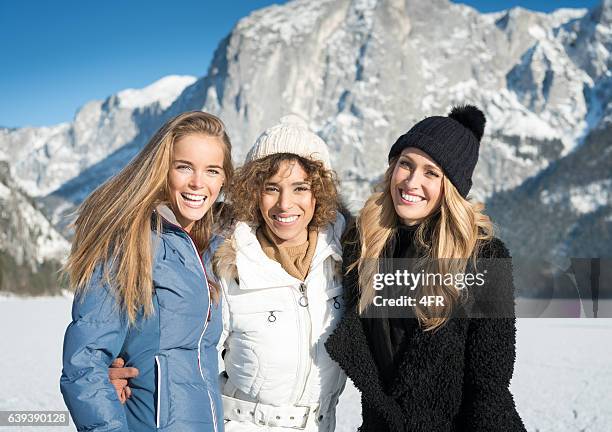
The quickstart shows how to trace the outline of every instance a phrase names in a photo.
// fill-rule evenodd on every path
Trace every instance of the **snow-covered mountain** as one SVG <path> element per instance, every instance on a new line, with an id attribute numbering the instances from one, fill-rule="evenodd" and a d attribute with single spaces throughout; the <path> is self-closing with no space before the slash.
<path id="1" fill-rule="evenodd" d="M 515 188 L 494 195 L 488 202 L 492 216 L 502 229 L 502 233 L 515 254 L 541 257 L 558 262 L 560 257 L 612 257 L 612 55 L 612 0 L 604 0 L 600 5 L 581 18 L 568 21 L 556 29 L 554 33 L 571 62 L 588 76 L 583 89 L 587 110 L 583 120 L 586 126 L 582 134 L 578 136 L 574 147 L 560 158 L 551 160 L 545 169 Z"/>
<path id="2" fill-rule="evenodd" d="M 261 9 L 240 20 L 230 34 L 220 42 L 207 74 L 203 78 L 168 77 L 145 89 L 120 92 L 103 102 L 92 102 L 81 109 L 72 123 L 46 128 L 0 129 L 0 158 L 10 159 L 12 176 L 30 195 L 42 198 L 52 222 L 65 232 L 66 214 L 103 181 L 127 163 L 166 119 L 185 110 L 202 109 L 221 116 L 229 129 L 238 163 L 258 134 L 288 111 L 300 113 L 331 146 L 333 163 L 341 179 L 344 194 L 352 208 L 357 209 L 386 166 L 386 152 L 397 137 L 426 115 L 445 114 L 454 103 L 475 103 L 485 111 L 488 121 L 474 180 L 473 197 L 490 201 L 491 211 L 515 253 L 581 251 L 594 241 L 601 253 L 612 254 L 612 236 L 607 228 L 593 236 L 571 234 L 590 229 L 590 221 L 607 212 L 612 165 L 609 158 L 590 153 L 595 147 L 608 155 L 612 136 L 606 120 L 612 109 L 612 78 L 610 54 L 612 50 L 612 0 L 603 0 L 594 10 L 561 9 L 547 15 L 520 8 L 484 15 L 469 7 L 446 0 L 297 0 Z M 554 224 L 555 236 L 542 227 L 545 217 L 565 212 L 575 214 Z M 580 165 L 588 154 L 595 158 L 593 172 Z M 594 186 L 579 179 L 597 172 Z M 523 235 L 541 248 L 523 247 Z M 522 212 L 526 201 L 539 211 Z M 542 190 L 536 195 L 527 195 L 537 183 Z M 558 175 L 556 167 L 564 167 L 565 175 Z M 574 202 L 589 202 L 576 209 Z"/>
<path id="3" fill-rule="evenodd" d="M 187 86 L 194 82 L 197 78 L 189 76 L 167 76 L 142 89 L 130 89 L 124 90 L 102 101 L 91 101 L 79 109 L 72 123 L 63 123 L 55 126 L 38 128 L 29 127 L 14 129 L 0 129 L 0 159 L 10 160 L 12 174 L 21 186 L 29 195 L 39 197 L 49 194 L 65 183 L 127 144 L 142 146 L 156 129 L 157 120 L 182 91 Z"/>
<path id="4" fill-rule="evenodd" d="M 195 77 L 183 76 L 168 76 L 141 90 L 127 89 L 102 101 L 92 101 L 78 111 L 73 122 L 50 127 L 36 128 L 0 129 L 0 291 L 7 290 L 36 294 L 55 292 L 59 290 L 57 270 L 69 252 L 69 243 L 53 226 L 41 211 L 44 196 L 55 190 L 106 158 L 113 152 L 132 146 L 139 149 L 157 128 L 162 115 L 185 87 L 195 81 Z M 62 209 L 69 213 L 87 194 L 82 194 L 72 203 L 61 202 Z M 91 182 L 94 188 L 104 179 L 115 171 L 110 170 Z M 64 218 L 59 225 L 60 229 L 66 227 L 71 220 Z M 128 158 L 119 160 L 117 169 L 127 162 Z"/>
<path id="5" fill-rule="evenodd" d="M 282 112 L 295 111 L 310 119 L 312 125 L 332 146 L 335 165 L 345 183 L 345 190 L 359 201 L 367 194 L 367 184 L 378 177 L 386 164 L 386 151 L 398 135 L 426 115 L 445 113 L 453 103 L 469 101 L 483 107 L 489 119 L 481 166 L 477 169 L 474 195 L 483 199 L 495 191 L 514 187 L 572 149 L 589 126 L 585 119 L 589 109 L 584 90 L 593 84 L 593 79 L 571 59 L 557 30 L 563 24 L 580 19 L 587 11 L 562 11 L 549 15 L 515 8 L 503 14 L 480 14 L 472 8 L 442 0 L 429 1 L 334 1 L 315 2 L 299 1 L 259 11 L 239 22 L 232 34 L 221 44 L 207 77 L 203 78 L 194 95 L 176 103 L 179 110 L 198 107 L 217 113 L 229 124 L 235 140 L 243 150 L 264 127 L 274 122 Z"/>
<path id="6" fill-rule="evenodd" d="M 577 257 L 590 258 L 611 256 L 612 240 L 612 115 L 608 115 L 597 127 L 590 132 L 582 144 L 576 150 L 552 163 L 539 175 L 527 180 L 517 188 L 495 194 L 488 202 L 489 212 L 502 230 L 502 237 L 508 241 L 508 245 L 515 255 L 538 257 L 558 262 L 557 257 Z M 567 266 L 568 262 L 560 261 L 559 265 Z"/>
<path id="7" fill-rule="evenodd" d="M 59 289 L 57 273 L 70 248 L 68 241 L 59 234 L 38 208 L 35 200 L 25 194 L 10 176 L 8 165 L 5 161 L 0 161 L 0 238 L 0 292 L 15 291 L 30 294 L 56 293 Z"/>

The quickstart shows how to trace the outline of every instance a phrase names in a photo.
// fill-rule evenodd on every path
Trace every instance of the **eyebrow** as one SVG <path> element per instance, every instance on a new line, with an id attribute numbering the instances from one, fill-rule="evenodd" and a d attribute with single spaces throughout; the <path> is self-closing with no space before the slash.
<path id="1" fill-rule="evenodd" d="M 180 159 L 178 160 L 173 160 L 173 163 L 177 163 L 184 164 L 191 166 L 193 166 L 193 163 L 189 161 L 185 160 L 180 160 Z M 217 168 L 223 170 L 223 167 L 218 165 L 212 164 L 214 165 L 208 165 L 207 168 Z"/>
<path id="2" fill-rule="evenodd" d="M 299 182 L 295 182 L 291 184 L 291 186 L 295 186 L 306 185 L 310 186 L 311 184 L 310 182 L 306 181 L 303 181 Z M 277 185 L 280 183 L 267 181 L 266 180 L 265 185 Z"/>

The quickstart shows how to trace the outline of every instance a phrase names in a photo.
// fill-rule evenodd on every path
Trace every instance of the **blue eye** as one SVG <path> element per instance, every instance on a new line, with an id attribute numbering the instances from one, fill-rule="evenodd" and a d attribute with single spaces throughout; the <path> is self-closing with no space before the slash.
<path id="1" fill-rule="evenodd" d="M 187 165 L 179 165 L 175 168 L 182 171 L 191 170 L 191 167 Z"/>

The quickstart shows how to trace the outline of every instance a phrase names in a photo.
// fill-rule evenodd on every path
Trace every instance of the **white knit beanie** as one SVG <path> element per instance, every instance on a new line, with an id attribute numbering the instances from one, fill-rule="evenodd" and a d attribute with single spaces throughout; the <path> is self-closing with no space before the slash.
<path id="1" fill-rule="evenodd" d="M 325 142 L 317 135 L 309 129 L 307 124 L 303 118 L 296 114 L 290 114 L 280 118 L 280 123 L 268 129 L 259 136 L 255 143 L 246 156 L 245 163 L 263 158 L 272 154 L 285 153 L 289 153 L 298 155 L 308 159 L 321 161 L 326 169 L 331 169 L 331 163 L 328 148 Z"/>

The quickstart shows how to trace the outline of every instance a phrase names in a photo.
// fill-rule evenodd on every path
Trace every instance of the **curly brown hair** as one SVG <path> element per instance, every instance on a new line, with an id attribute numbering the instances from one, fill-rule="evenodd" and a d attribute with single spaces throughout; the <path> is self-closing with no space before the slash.
<path id="1" fill-rule="evenodd" d="M 322 162 L 305 158 L 291 153 L 277 153 L 246 163 L 235 172 L 229 193 L 234 216 L 237 220 L 253 224 L 262 225 L 264 221 L 259 208 L 260 198 L 265 182 L 279 171 L 281 163 L 285 161 L 297 161 L 307 174 L 307 179 L 311 184 L 311 189 L 316 202 L 313 218 L 309 227 L 322 227 L 334 221 L 339 208 L 338 181 L 334 171 L 326 169 Z"/>

